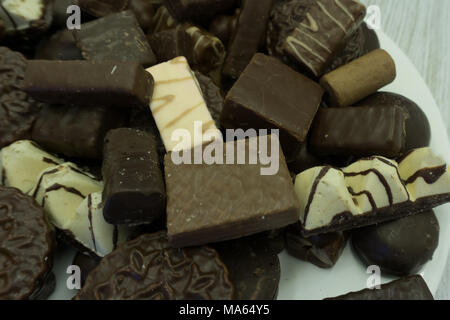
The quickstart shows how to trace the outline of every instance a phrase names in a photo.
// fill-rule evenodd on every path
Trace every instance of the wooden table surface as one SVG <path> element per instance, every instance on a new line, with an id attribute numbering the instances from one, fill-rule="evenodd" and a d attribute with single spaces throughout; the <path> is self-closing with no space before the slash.
<path id="1" fill-rule="evenodd" d="M 381 10 L 381 27 L 384 33 L 391 37 L 411 60 L 429 87 L 441 112 L 447 131 L 450 137 L 450 60 L 449 56 L 450 48 L 450 0 L 360 0 L 367 5 L 378 5 Z M 447 264 L 441 284 L 435 298 L 450 300 L 450 260 Z"/>

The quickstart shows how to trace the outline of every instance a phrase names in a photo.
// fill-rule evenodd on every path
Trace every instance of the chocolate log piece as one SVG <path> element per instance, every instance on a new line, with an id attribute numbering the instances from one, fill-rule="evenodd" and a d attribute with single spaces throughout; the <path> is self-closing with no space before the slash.
<path id="1" fill-rule="evenodd" d="M 289 68 L 274 58 L 258 53 L 253 58 L 238 80 L 226 96 L 220 122 L 224 128 L 260 129 L 275 128 L 280 130 L 280 140 L 285 154 L 289 159 L 298 149 L 300 144 L 304 142 L 313 119 L 317 111 L 324 91 L 318 84 Z"/>
<path id="2" fill-rule="evenodd" d="M 55 238 L 51 228 L 48 224 L 43 210 L 33 199 L 14 188 L 0 187 L 0 226 L 0 253 L 0 264 L 2 268 L 2 280 L 0 284 L 0 300 L 34 299 L 39 298 L 45 299 L 51 292 L 44 287 L 51 286 L 51 270 L 53 262 L 53 254 L 55 247 Z"/>
<path id="3" fill-rule="evenodd" d="M 165 62 L 180 56 L 185 56 L 193 70 L 197 70 L 211 77 L 217 85 L 220 85 L 221 73 L 222 66 L 225 58 L 225 48 L 221 41 L 216 37 L 208 32 L 192 24 L 186 23 L 176 28 L 163 31 L 153 34 L 148 38 L 151 45 L 155 50 L 156 55 L 159 62 Z"/>
<path id="4" fill-rule="evenodd" d="M 75 38 L 84 58 L 91 61 L 102 61 L 107 60 L 121 62 L 137 62 L 146 67 L 156 64 L 156 58 L 148 42 L 144 33 L 140 27 L 134 14 L 130 11 L 126 11 L 111 15 L 83 24 L 80 30 L 74 30 Z"/>
<path id="5" fill-rule="evenodd" d="M 404 153 L 413 149 L 425 147 L 429 146 L 431 137 L 431 130 L 429 122 L 426 115 L 416 103 L 401 95 L 388 92 L 378 92 L 357 103 L 359 106 L 387 106 L 387 105 L 400 107 L 407 113 L 407 117 L 405 125 L 406 136 L 405 145 L 402 151 Z"/>
<path id="6" fill-rule="evenodd" d="M 391 56 L 385 51 L 381 49 L 377 49 L 323 76 L 320 80 L 320 84 L 324 87 L 327 92 L 327 97 L 329 106 L 334 107 L 338 107 L 349 106 L 368 96 L 388 84 L 394 81 L 396 74 L 396 68 Z"/>
<path id="7" fill-rule="evenodd" d="M 91 194 L 86 197 L 77 209 L 75 214 L 66 226 L 66 229 L 64 230 L 65 238 L 82 252 L 94 256 L 102 257 L 110 253 L 117 248 L 117 245 L 127 241 L 134 230 L 125 226 L 118 226 L 110 224 L 106 222 L 103 215 L 102 192 L 97 192 Z"/>
<path id="8" fill-rule="evenodd" d="M 73 260 L 72 265 L 78 266 L 80 268 L 81 274 L 81 285 L 84 286 L 86 279 L 90 272 L 96 268 L 100 262 L 101 259 L 97 257 L 97 258 L 78 252 L 75 256 Z"/>
<path id="9" fill-rule="evenodd" d="M 389 106 L 368 107 L 321 108 L 318 112 L 312 126 L 309 141 L 310 150 L 317 155 L 344 156 L 348 156 L 352 155 L 358 157 L 377 155 L 393 158 L 399 156 L 404 148 L 405 138 L 405 123 L 407 115 L 400 107 Z"/>
<path id="10" fill-rule="evenodd" d="M 68 157 L 91 159 L 102 159 L 103 145 L 103 141 L 106 134 L 109 130 L 120 127 L 125 123 L 129 110 L 124 108 L 89 107 L 49 105 L 42 108 L 36 121 L 32 131 L 32 139 L 48 150 L 54 152 L 62 154 Z"/>
<path id="11" fill-rule="evenodd" d="M 103 188 L 103 183 L 97 180 L 91 175 L 81 170 L 74 163 L 63 163 L 63 164 L 46 169 L 41 173 L 35 188 L 30 193 L 44 209 L 51 223 L 61 230 L 66 230 L 76 215 L 76 211 L 82 202 L 89 194 L 101 191 Z"/>
<path id="12" fill-rule="evenodd" d="M 160 6 L 157 10 L 155 14 L 152 19 L 151 24 L 148 30 L 148 34 L 157 33 L 161 31 L 173 29 L 178 25 L 178 23 L 175 19 L 170 13 L 165 6 Z M 157 49 L 156 46 L 155 49 Z"/>
<path id="13" fill-rule="evenodd" d="M 277 296 L 280 277 L 280 263 L 277 254 L 263 242 L 259 242 L 252 237 L 218 243 L 215 248 L 218 252 L 220 257 L 229 270 L 230 280 L 234 284 L 235 290 L 233 299 L 238 300 L 274 300 Z"/>
<path id="14" fill-rule="evenodd" d="M 236 8 L 234 15 L 221 15 L 216 17 L 211 23 L 209 27 L 209 31 L 220 39 L 225 46 L 227 47 L 236 28 L 241 10 Z"/>
<path id="15" fill-rule="evenodd" d="M 292 181 L 285 162 L 284 156 L 278 145 L 277 137 L 271 135 L 238 141 L 231 141 L 224 144 L 210 145 L 206 147 L 213 146 L 221 159 L 212 164 L 187 164 L 186 161 L 178 165 L 179 155 L 167 154 L 165 160 L 165 174 L 168 200 L 167 207 L 167 225 L 170 246 L 182 247 L 222 241 L 234 239 L 286 226 L 297 221 L 298 217 L 298 202 L 293 191 Z M 262 164 L 260 159 L 256 159 L 256 143 L 260 145 L 271 147 L 270 157 L 280 164 L 277 173 L 260 171 L 268 168 Z M 247 152 L 248 148 L 253 161 L 243 161 L 247 164 L 237 164 L 238 152 L 242 157 L 242 151 Z M 233 148 L 237 151 L 227 157 L 227 151 Z"/>
<path id="16" fill-rule="evenodd" d="M 62 159 L 58 158 L 44 150 L 32 141 L 26 140 L 20 140 L 0 150 L 0 166 L 1 170 L 0 175 L 0 181 L 2 185 L 16 188 L 26 194 L 30 192 L 35 186 L 38 181 L 41 172 L 50 167 L 63 163 Z"/>
<path id="17" fill-rule="evenodd" d="M 222 139 L 222 135 L 216 127 L 213 119 L 210 114 L 198 83 L 185 57 L 178 57 L 167 62 L 159 64 L 146 70 L 153 76 L 155 83 L 155 87 L 150 104 L 150 108 L 167 151 L 179 151 L 185 149 L 189 149 L 215 139 Z M 183 139 L 180 143 L 179 138 L 175 138 L 179 128 L 190 132 L 190 139 Z M 210 133 L 209 138 L 204 133 Z M 197 125 L 202 126 L 197 129 Z"/>
<path id="18" fill-rule="evenodd" d="M 197 247 L 181 249 L 173 249 L 168 247 L 167 238 L 164 232 L 148 234 L 119 246 L 117 250 L 102 259 L 100 263 L 88 276 L 85 285 L 74 299 L 81 300 L 176 300 L 207 300 L 211 299 L 218 300 L 230 300 L 233 296 L 233 286 L 229 279 L 228 271 L 215 250 L 207 247 Z"/>
<path id="19" fill-rule="evenodd" d="M 180 21 L 191 20 L 202 22 L 202 21 L 209 20 L 218 14 L 224 13 L 228 11 L 234 7 L 236 0 L 164 0 L 163 2 L 176 19 Z"/>
<path id="20" fill-rule="evenodd" d="M 272 5 L 272 0 L 263 0 L 257 1 L 247 0 L 243 0 L 241 10 L 235 31 L 230 42 L 227 55 L 223 69 L 223 75 L 232 79 L 237 79 L 241 74 L 250 62 L 255 54 L 258 50 L 263 42 L 265 35 L 267 23 L 269 19 L 269 15 Z"/>
<path id="21" fill-rule="evenodd" d="M 300 203 L 300 219 L 303 229 L 303 235 L 307 236 L 336 231 L 343 231 L 393 220 L 412 215 L 422 213 L 442 204 L 450 201 L 450 173 L 443 159 L 433 154 L 430 148 L 415 149 L 399 163 L 385 158 L 376 156 L 358 161 L 341 170 L 327 166 L 323 167 L 316 167 L 303 172 L 296 177 L 295 187 Z"/>
<path id="22" fill-rule="evenodd" d="M 347 241 L 347 236 L 341 232 L 333 232 L 304 238 L 301 233 L 301 225 L 298 223 L 287 228 L 286 235 L 286 247 L 289 254 L 297 258 L 311 263 L 321 268 L 331 268 L 335 265 L 346 245 Z"/>
<path id="23" fill-rule="evenodd" d="M 439 242 L 439 224 L 434 212 L 430 210 L 422 214 L 411 216 L 390 222 L 362 228 L 352 231 L 352 247 L 356 253 L 365 265 L 378 265 L 383 273 L 387 273 L 397 276 L 403 276 L 418 273 L 425 263 L 431 260 Z"/>
<path id="24" fill-rule="evenodd" d="M 125 10 L 128 6 L 129 0 L 116 0 L 112 1 L 106 0 L 77 0 L 80 7 L 91 15 L 95 17 L 102 17 L 116 13 Z"/>
<path id="25" fill-rule="evenodd" d="M 5 47 L 0 47 L 0 80 L 1 84 L 0 89 L 0 149 L 15 141 L 30 138 L 31 129 L 38 113 L 42 105 L 27 95 L 23 90 L 24 78 L 27 62 L 24 56 Z"/>
<path id="26" fill-rule="evenodd" d="M 123 63 L 107 61 L 103 62 L 81 61 L 60 61 L 30 60 L 25 73 L 24 90 L 31 96 L 38 100 L 54 104 L 115 107 L 142 107 L 147 105 L 152 94 L 153 84 L 153 78 L 136 62 Z"/>
<path id="27" fill-rule="evenodd" d="M 44 40 L 37 46 L 35 56 L 34 58 L 38 60 L 83 60 L 80 49 L 76 45 L 76 43 L 72 31 L 67 30 L 63 30 L 54 34 L 49 38 Z"/>
<path id="28" fill-rule="evenodd" d="M 157 142 L 154 136 L 143 131 L 127 128 L 120 128 L 109 132 L 105 138 L 104 157 L 102 171 L 105 182 L 105 187 L 103 191 L 103 201 L 104 205 L 103 214 L 107 222 L 114 224 L 133 224 L 150 223 L 163 215 L 165 210 L 165 188 L 157 148 Z"/>
<path id="29" fill-rule="evenodd" d="M 284 52 L 294 61 L 300 65 L 304 66 L 317 77 L 321 76 L 344 47 L 347 38 L 355 32 L 363 20 L 366 11 L 364 5 L 354 0 L 320 0 L 313 3 L 310 7 L 304 19 L 298 23 L 293 31 L 286 39 L 283 46 Z"/>
<path id="30" fill-rule="evenodd" d="M 435 300 L 423 278 L 419 275 L 413 275 L 381 285 L 381 289 L 365 289 L 357 292 L 353 292 L 340 296 L 332 298 L 328 298 L 327 300 Z"/>
<path id="31" fill-rule="evenodd" d="M 204 75 L 199 72 L 194 72 L 196 78 L 200 86 L 201 90 L 209 111 L 216 124 L 217 127 L 220 127 L 220 117 L 223 107 L 224 99 L 222 95 L 221 90 L 212 80 L 212 79 Z"/>

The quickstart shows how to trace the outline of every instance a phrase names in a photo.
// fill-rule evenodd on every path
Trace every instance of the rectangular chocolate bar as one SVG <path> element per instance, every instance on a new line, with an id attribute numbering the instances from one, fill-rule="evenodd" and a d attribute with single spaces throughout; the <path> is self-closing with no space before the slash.
<path id="1" fill-rule="evenodd" d="M 156 58 L 150 46 L 144 33 L 140 27 L 135 15 L 130 11 L 125 11 L 118 13 L 109 15 L 105 17 L 83 24 L 79 30 L 74 30 L 74 34 L 75 38 L 84 58 L 90 61 L 103 61 L 107 60 L 121 62 L 137 62 L 146 67 L 156 64 Z"/>
<path id="2" fill-rule="evenodd" d="M 54 104 L 59 104 L 89 106 L 122 107 L 142 107 L 147 105 L 153 90 L 153 77 L 145 71 L 138 62 L 115 62 L 107 61 L 103 62 L 81 61 L 63 61 L 29 60 L 25 74 L 24 89 L 28 94 L 37 100 Z"/>
<path id="3" fill-rule="evenodd" d="M 291 69 L 274 58 L 259 53 L 255 56 L 226 96 L 221 116 L 221 125 L 225 128 L 259 129 L 276 128 L 280 130 L 280 138 L 284 153 L 289 159 L 305 139 L 318 108 L 324 91 L 318 84 Z"/>
<path id="4" fill-rule="evenodd" d="M 328 298 L 324 300 L 434 300 L 433 296 L 423 278 L 419 275 L 412 275 L 381 285 L 381 289 L 364 289 L 357 292 L 353 292 L 332 298 Z"/>
<path id="5" fill-rule="evenodd" d="M 177 19 L 181 21 L 188 20 L 203 21 L 212 18 L 218 14 L 226 12 L 233 8 L 237 0 L 163 0 L 164 4 L 169 10 Z"/>
<path id="6" fill-rule="evenodd" d="M 155 88 L 150 103 L 150 108 L 167 151 L 189 149 L 193 147 L 214 139 L 206 139 L 204 142 L 204 133 L 211 132 L 216 133 L 217 138 L 222 139 L 222 136 L 210 114 L 198 83 L 185 57 L 178 57 L 167 62 L 159 64 L 146 70 L 152 75 L 155 80 Z M 180 141 L 176 134 L 181 131 L 178 129 L 187 130 L 190 135 L 189 139 Z M 200 126 L 198 131 L 196 125 Z"/>
<path id="7" fill-rule="evenodd" d="M 157 148 L 157 140 L 153 135 L 140 130 L 128 128 L 121 128 L 110 131 L 105 138 L 104 155 L 102 170 L 105 186 L 103 193 L 103 200 L 104 206 L 103 213 L 106 221 L 112 224 L 136 224 L 149 223 L 161 217 L 165 211 L 165 188 Z"/>
<path id="8" fill-rule="evenodd" d="M 210 164 L 189 164 L 185 162 L 179 163 L 178 159 L 179 153 L 170 153 L 165 156 L 165 176 L 167 191 L 167 223 L 169 242 L 171 246 L 178 247 L 192 246 L 228 240 L 282 227 L 297 222 L 299 213 L 297 201 L 288 169 L 282 152 L 278 145 L 276 136 L 253 137 L 249 139 L 218 144 L 223 151 L 221 155 L 216 156 L 217 161 Z M 261 147 L 265 143 L 273 164 L 279 163 L 278 171 L 271 175 L 263 175 L 260 169 L 269 167 L 261 162 L 261 158 L 255 159 L 254 164 L 249 161 L 250 157 L 260 155 Z M 238 153 L 246 151 L 244 164 L 237 164 Z M 235 154 L 228 154 L 232 148 Z M 259 151 L 254 148 L 259 143 Z M 245 148 L 239 147 L 242 143 Z"/>
<path id="9" fill-rule="evenodd" d="M 358 1 L 354 0 L 320 0 L 312 2 L 304 20 L 300 22 L 294 30 L 286 39 L 283 48 L 286 54 L 294 61 L 310 70 L 314 75 L 318 77 L 323 74 L 346 43 L 346 39 L 354 33 L 360 25 L 366 13 L 365 6 Z"/>
<path id="10" fill-rule="evenodd" d="M 33 127 L 32 134 L 32 139 L 37 142 L 49 151 L 60 153 L 69 157 L 95 159 L 102 159 L 104 137 L 109 130 L 122 126 L 128 117 L 129 110 L 125 108 L 90 107 L 70 106 L 46 105 L 41 110 Z"/>
<path id="11" fill-rule="evenodd" d="M 264 38 L 266 31 L 266 27 L 269 21 L 270 11 L 272 8 L 272 0 L 260 0 L 256 1 L 250 0 L 243 0 L 241 10 L 235 31 L 230 42 L 227 55 L 223 69 L 223 74 L 227 77 L 234 79 L 237 79 L 249 63 L 255 53 L 257 53 Z"/>
<path id="12" fill-rule="evenodd" d="M 377 155 L 393 158 L 399 156 L 404 146 L 406 136 L 405 129 L 405 123 L 407 115 L 402 108 L 394 106 L 370 107 L 323 108 L 319 110 L 312 126 L 309 141 L 310 150 L 316 155 L 331 156 L 354 156 L 359 157 Z"/>
<path id="13" fill-rule="evenodd" d="M 336 231 L 343 231 L 396 219 L 414 214 L 418 214 L 450 201 L 450 173 L 443 159 L 433 154 L 430 148 L 415 149 L 399 163 L 383 157 L 376 156 L 358 161 L 343 169 L 338 169 L 327 166 L 312 168 L 301 173 L 295 178 L 295 188 L 300 204 L 300 220 L 303 230 L 303 235 L 307 236 Z"/>

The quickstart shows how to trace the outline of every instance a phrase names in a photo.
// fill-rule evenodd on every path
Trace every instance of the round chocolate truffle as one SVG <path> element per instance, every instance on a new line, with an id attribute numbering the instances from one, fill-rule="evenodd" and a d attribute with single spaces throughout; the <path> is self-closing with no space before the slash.
<path id="1" fill-rule="evenodd" d="M 0 187 L 0 268 L 1 272 L 0 281 L 0 300 L 45 299 L 54 290 L 55 284 L 54 276 L 51 270 L 52 266 L 52 257 L 55 246 L 54 234 L 50 226 L 47 222 L 43 208 L 38 205 L 34 199 L 14 188 Z"/>
<path id="2" fill-rule="evenodd" d="M 429 146 L 431 138 L 431 130 L 429 122 L 426 115 L 416 103 L 401 95 L 388 92 L 378 92 L 357 103 L 356 105 L 361 106 L 367 105 L 370 106 L 397 106 L 402 108 L 408 114 L 405 126 L 406 136 L 405 145 L 402 153 L 405 153 L 413 149 L 425 147 Z"/>
<path id="3" fill-rule="evenodd" d="M 439 224 L 433 211 L 428 212 L 377 225 L 369 226 L 355 230 L 352 234 L 352 247 L 356 253 L 365 265 L 378 265 L 383 272 L 397 276 L 404 276 L 416 273 L 420 270 L 425 263 L 432 259 L 434 252 L 438 245 L 439 237 Z"/>

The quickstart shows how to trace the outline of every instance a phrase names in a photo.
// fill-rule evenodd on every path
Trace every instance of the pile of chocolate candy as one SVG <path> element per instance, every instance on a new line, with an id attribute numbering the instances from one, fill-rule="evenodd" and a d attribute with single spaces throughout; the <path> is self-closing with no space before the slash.
<path id="1" fill-rule="evenodd" d="M 292 255 L 323 268 L 333 268 L 349 238 L 356 253 L 366 265 L 378 265 L 384 273 L 404 277 L 377 290 L 366 290 L 340 297 L 346 299 L 433 299 L 422 277 L 415 275 L 432 257 L 439 240 L 439 225 L 432 208 L 450 201 L 450 174 L 445 162 L 430 149 L 430 126 L 424 112 L 412 101 L 398 94 L 377 91 L 396 79 L 396 66 L 389 53 L 381 49 L 375 32 L 363 22 L 367 9 L 356 0 L 0 0 L 0 299 L 45 299 L 56 287 L 52 266 L 57 244 L 65 243 L 79 250 L 73 263 L 82 267 L 83 285 L 75 299 L 276 299 L 280 277 L 278 253 L 285 249 Z M 196 150 L 213 146 L 215 163 L 191 162 Z M 274 174 L 261 174 L 268 164 L 262 155 L 263 148 L 278 165 Z M 258 153 L 253 160 L 239 162 L 238 148 Z M 229 137 L 229 129 L 260 133 Z M 81 25 L 69 29 L 68 18 L 76 20 L 78 12 Z M 201 139 L 181 139 L 180 132 L 194 136 L 200 132 Z M 187 161 L 175 161 L 182 153 Z"/>

